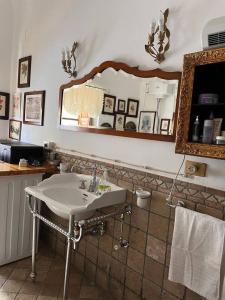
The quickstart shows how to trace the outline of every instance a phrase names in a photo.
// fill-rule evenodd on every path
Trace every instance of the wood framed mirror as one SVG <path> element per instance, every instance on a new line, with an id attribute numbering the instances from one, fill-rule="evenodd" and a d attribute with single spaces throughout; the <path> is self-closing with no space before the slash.
<path id="1" fill-rule="evenodd" d="M 178 98 L 180 86 L 181 72 L 167 72 L 159 69 L 151 70 L 141 70 L 137 67 L 131 67 L 124 63 L 111 61 L 106 61 L 94 69 L 88 74 L 82 78 L 65 84 L 60 87 L 59 102 L 59 125 L 61 129 L 110 135 L 174 142 L 176 129 L 178 104 Z"/>

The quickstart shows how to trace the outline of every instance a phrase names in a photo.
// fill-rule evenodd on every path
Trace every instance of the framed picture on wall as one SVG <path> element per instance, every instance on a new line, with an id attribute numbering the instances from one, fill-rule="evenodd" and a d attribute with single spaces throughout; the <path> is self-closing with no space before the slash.
<path id="1" fill-rule="evenodd" d="M 140 112 L 139 123 L 138 130 L 139 132 L 148 133 L 154 133 L 155 121 L 156 115 L 156 111 L 142 111 Z"/>
<path id="2" fill-rule="evenodd" d="M 21 134 L 22 122 L 20 121 L 15 120 L 11 119 L 9 121 L 9 138 L 17 140 L 20 140 Z"/>
<path id="3" fill-rule="evenodd" d="M 32 57 L 30 56 L 29 56 L 19 59 L 18 72 L 18 88 L 21 88 L 30 87 L 31 69 L 31 65 Z"/>
<path id="4" fill-rule="evenodd" d="M 130 117 L 137 117 L 138 115 L 139 104 L 139 100 L 129 99 L 128 98 L 127 109 L 127 115 Z"/>
<path id="5" fill-rule="evenodd" d="M 102 113 L 103 114 L 113 115 L 115 112 L 116 101 L 116 97 L 111 95 L 105 94 L 104 93 L 104 97 Z"/>
<path id="6" fill-rule="evenodd" d="M 1 92 L 0 93 L 0 119 L 7 120 L 8 120 L 9 116 L 9 101 L 10 95 L 9 93 Z"/>
<path id="7" fill-rule="evenodd" d="M 13 119 L 20 119 L 21 115 L 21 93 L 14 93 L 13 97 L 12 98 L 12 108 L 11 106 L 12 110 L 11 117 Z"/>
<path id="8" fill-rule="evenodd" d="M 28 124 L 34 125 L 43 126 L 44 122 L 44 117 L 45 97 L 45 91 L 37 91 L 33 92 L 30 92 L 24 93 L 24 106 L 23 123 Z"/>
<path id="9" fill-rule="evenodd" d="M 124 131 L 125 122 L 125 118 L 126 118 L 125 114 L 117 114 L 115 115 L 114 124 L 114 129 L 115 129 L 119 131 Z"/>
<path id="10" fill-rule="evenodd" d="M 126 111 L 126 101 L 121 99 L 118 99 L 118 103 L 117 112 L 120 113 L 125 113 Z"/>
<path id="11" fill-rule="evenodd" d="M 169 119 L 163 119 L 162 117 L 160 124 L 160 132 L 164 132 L 164 134 L 167 133 L 167 134 L 169 133 L 170 123 L 171 120 Z"/>

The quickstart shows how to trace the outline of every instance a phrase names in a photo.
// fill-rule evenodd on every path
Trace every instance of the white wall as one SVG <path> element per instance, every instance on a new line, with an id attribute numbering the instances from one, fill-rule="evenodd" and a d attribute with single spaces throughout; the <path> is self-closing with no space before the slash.
<path id="1" fill-rule="evenodd" d="M 4 0 L 0 0 L 0 91 L 3 92 L 9 92 L 10 90 L 10 71 L 11 55 L 12 29 L 12 11 L 11 2 L 9 1 Z M 8 121 L 4 120 L 0 120 L 0 138 L 6 138 L 8 135 Z"/>
<path id="2" fill-rule="evenodd" d="M 144 47 L 152 19 L 158 17 L 160 9 L 170 8 L 169 25 L 171 32 L 171 48 L 166 56 L 166 61 L 159 66 L 166 70 L 182 70 L 183 54 L 191 52 L 201 50 L 201 34 L 204 24 L 210 19 L 224 14 L 224 0 L 217 0 L 216 4 L 210 0 L 179 0 L 140 1 L 132 0 L 115 0 L 111 1 L 99 0 L 92 1 L 88 0 L 13 0 L 15 8 L 15 16 L 18 20 L 15 27 L 14 50 L 12 64 L 14 68 L 12 72 L 12 91 L 16 90 L 17 60 L 22 56 L 31 54 L 33 59 L 30 90 L 46 89 L 45 127 L 40 127 L 27 125 L 23 125 L 22 139 L 33 143 L 42 144 L 44 140 L 53 140 L 60 146 L 135 163 L 176 171 L 183 157 L 174 153 L 175 144 L 171 143 L 141 140 L 84 133 L 67 132 L 57 129 L 58 92 L 60 85 L 68 81 L 66 74 L 62 71 L 60 60 L 61 49 L 67 45 L 71 46 L 74 39 L 80 43 L 78 58 L 79 78 L 87 73 L 95 66 L 106 60 L 123 61 L 133 66 L 138 65 L 142 68 L 146 69 L 159 67 L 145 51 Z M 225 161 L 199 158 L 192 158 L 209 164 L 208 177 L 200 181 L 197 177 L 194 183 L 201 183 L 224 189 Z M 19 13 L 19 6 L 25 15 Z"/>

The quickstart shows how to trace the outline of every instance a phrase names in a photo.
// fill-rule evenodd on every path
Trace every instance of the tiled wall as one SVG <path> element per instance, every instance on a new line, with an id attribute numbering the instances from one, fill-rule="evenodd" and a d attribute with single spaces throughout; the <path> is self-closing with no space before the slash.
<path id="1" fill-rule="evenodd" d="M 114 250 L 114 245 L 118 244 L 118 240 L 120 235 L 120 225 L 118 217 L 109 219 L 107 231 L 103 237 L 86 236 L 80 243 L 78 252 L 73 252 L 72 262 L 93 281 L 106 290 L 110 290 L 115 299 L 135 300 L 139 299 L 154 300 L 175 300 L 179 299 L 192 300 L 197 300 L 202 298 L 181 285 L 173 283 L 167 280 L 169 262 L 174 219 L 174 210 L 166 206 L 165 198 L 172 184 L 172 180 L 167 178 L 102 163 L 97 163 L 99 173 L 102 173 L 102 169 L 106 167 L 109 169 L 110 180 L 122 187 L 132 190 L 135 188 L 140 187 L 150 191 L 152 195 L 147 209 L 137 208 L 135 196 L 130 192 L 127 193 L 127 202 L 133 203 L 133 212 L 131 216 L 126 218 L 126 223 L 124 226 L 124 237 L 129 239 L 130 247 L 127 249 Z M 181 199 L 185 202 L 187 208 L 211 215 L 224 220 L 225 192 L 215 190 L 192 184 L 181 182 L 176 183 L 174 195 L 174 201 Z M 43 226 L 41 235 L 59 254 L 65 254 L 65 239 L 60 235 Z M 78 171 L 93 164 L 94 163 L 90 160 L 58 153 L 61 159 L 76 165 Z M 65 225 L 65 222 L 52 214 L 45 208 L 45 213 L 55 221 Z M 104 212 L 112 211 L 113 208 L 108 208 L 101 211 Z"/>

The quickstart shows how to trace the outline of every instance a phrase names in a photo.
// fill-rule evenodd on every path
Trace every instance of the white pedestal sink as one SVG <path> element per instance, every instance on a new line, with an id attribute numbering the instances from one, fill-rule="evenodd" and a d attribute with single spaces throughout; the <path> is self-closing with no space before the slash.
<path id="1" fill-rule="evenodd" d="M 67 300 L 68 299 L 69 267 L 71 252 L 71 245 L 73 242 L 74 249 L 76 249 L 76 244 L 81 240 L 84 225 L 83 222 L 78 222 L 78 221 L 90 218 L 96 209 L 123 203 L 126 198 L 126 190 L 115 185 L 109 182 L 104 182 L 104 186 L 102 184 L 101 186 L 101 193 L 90 192 L 86 189 L 81 189 L 81 181 L 84 180 L 87 182 L 87 187 L 89 186 L 92 176 L 71 173 L 69 174 L 62 174 L 54 175 L 38 184 L 38 185 L 25 188 L 28 197 L 29 205 L 33 218 L 32 254 L 32 267 L 31 278 L 35 280 L 36 274 L 35 258 L 36 254 L 37 228 L 37 220 L 40 219 L 46 224 L 64 235 L 67 239 L 67 246 L 64 283 L 63 300 Z M 59 216 L 65 219 L 69 219 L 68 226 L 68 231 L 66 231 L 43 216 L 39 212 L 37 204 L 37 198 L 44 202 L 45 202 L 49 209 Z M 32 208 L 31 201 L 32 196 L 35 197 Z M 107 187 L 107 191 L 102 192 L 104 187 Z M 95 219 L 100 220 L 101 216 L 100 216 Z M 100 190 L 100 186 L 97 186 L 98 191 Z M 95 221 L 94 217 L 90 222 Z"/>
<path id="2" fill-rule="evenodd" d="M 113 205 L 124 203 L 126 198 L 126 190 L 115 185 L 109 182 L 105 182 L 106 185 L 110 187 L 108 191 L 103 192 L 99 195 L 90 192 L 86 189 L 81 189 L 80 184 L 81 180 L 86 180 L 88 188 L 92 176 L 80 174 L 71 173 L 67 174 L 57 174 L 43 181 L 36 186 L 28 187 L 24 190 L 29 194 L 37 198 L 46 203 L 47 206 L 57 215 L 68 220 L 70 215 L 74 215 L 76 221 L 89 218 L 91 217 L 96 209 Z"/>

